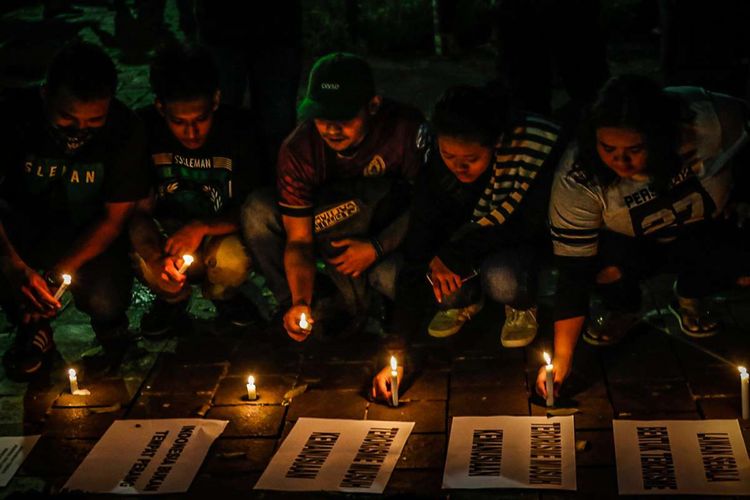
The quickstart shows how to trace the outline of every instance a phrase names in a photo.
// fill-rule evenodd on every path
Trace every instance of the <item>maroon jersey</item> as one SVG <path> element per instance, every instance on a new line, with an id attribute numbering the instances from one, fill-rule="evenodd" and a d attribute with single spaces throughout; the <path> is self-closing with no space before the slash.
<path id="1" fill-rule="evenodd" d="M 398 103 L 386 100 L 372 119 L 369 132 L 351 157 L 344 157 L 327 147 L 317 131 L 312 119 L 301 123 L 283 143 L 280 150 L 277 175 L 280 212 L 289 216 L 312 216 L 316 189 L 328 182 L 361 177 L 376 177 L 387 176 L 414 179 L 424 161 L 426 140 L 424 117 L 417 109 Z"/>

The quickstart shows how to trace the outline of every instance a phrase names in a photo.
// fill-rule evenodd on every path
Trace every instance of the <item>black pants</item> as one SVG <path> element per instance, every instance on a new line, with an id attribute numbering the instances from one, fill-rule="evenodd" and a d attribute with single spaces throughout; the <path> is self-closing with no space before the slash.
<path id="1" fill-rule="evenodd" d="M 702 298 L 733 286 L 738 277 L 750 274 L 750 254 L 745 235 L 727 222 L 705 222 L 690 227 L 674 241 L 663 243 L 647 238 L 633 238 L 610 232 L 600 234 L 598 270 L 613 266 L 621 270 L 622 278 L 614 283 L 597 285 L 598 294 L 607 308 L 631 312 L 639 309 L 641 302 L 640 281 L 659 272 L 673 272 L 677 274 L 676 291 L 677 295 L 684 298 Z"/>

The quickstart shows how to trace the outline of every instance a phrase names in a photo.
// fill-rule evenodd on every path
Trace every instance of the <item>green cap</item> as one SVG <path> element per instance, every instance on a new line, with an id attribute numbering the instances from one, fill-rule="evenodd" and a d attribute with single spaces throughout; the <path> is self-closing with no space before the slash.
<path id="1" fill-rule="evenodd" d="M 321 57 L 314 65 L 310 73 L 305 97 L 298 107 L 298 116 L 301 122 L 313 118 L 319 118 L 331 120 L 348 120 L 354 118 L 361 109 L 375 94 L 375 88 L 371 68 L 365 60 L 355 55 L 348 53 L 337 52 Z"/>

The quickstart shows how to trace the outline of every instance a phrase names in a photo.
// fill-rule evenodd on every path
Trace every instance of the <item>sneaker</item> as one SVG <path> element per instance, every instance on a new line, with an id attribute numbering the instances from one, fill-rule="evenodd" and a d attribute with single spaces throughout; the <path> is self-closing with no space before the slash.
<path id="1" fill-rule="evenodd" d="M 240 294 L 228 300 L 214 300 L 212 301 L 216 309 L 218 319 L 232 324 L 239 327 L 247 326 L 257 321 L 261 317 L 257 306 L 248 298 Z"/>
<path id="2" fill-rule="evenodd" d="M 428 327 L 428 332 L 432 337 L 441 338 L 452 336 L 458 332 L 463 327 L 464 323 L 480 312 L 483 306 L 483 302 L 476 303 L 463 308 L 451 309 L 438 311 L 431 321 Z"/>
<path id="3" fill-rule="evenodd" d="M 593 311 L 590 314 L 587 327 L 583 333 L 583 339 L 591 345 L 598 346 L 605 346 L 615 344 L 622 340 L 631 329 L 641 321 L 641 316 L 636 313 L 608 310 L 602 310 L 597 312 Z"/>
<path id="4" fill-rule="evenodd" d="M 671 302 L 668 307 L 671 313 L 677 318 L 681 331 L 687 335 L 694 338 L 704 338 L 716 335 L 721 330 L 721 323 L 717 320 L 713 318 L 711 313 L 700 299 L 687 299 L 678 297 L 675 301 Z"/>
<path id="5" fill-rule="evenodd" d="M 152 303 L 150 309 L 141 317 L 140 330 L 142 335 L 147 338 L 156 338 L 168 335 L 173 332 L 176 328 L 189 319 L 187 312 L 188 301 L 187 300 L 176 303 L 170 303 L 156 297 Z"/>
<path id="6" fill-rule="evenodd" d="M 47 364 L 55 350 L 55 346 L 52 329 L 48 323 L 44 322 L 39 324 L 26 326 L 19 329 L 13 345 L 5 354 L 3 359 L 5 367 L 12 373 L 24 376 L 35 374 Z"/>
<path id="7" fill-rule="evenodd" d="M 523 347 L 531 343 L 537 335 L 538 328 L 537 315 L 537 308 L 533 307 L 528 309 L 516 309 L 506 305 L 505 308 L 505 320 L 501 332 L 501 342 L 504 347 L 509 348 Z"/>

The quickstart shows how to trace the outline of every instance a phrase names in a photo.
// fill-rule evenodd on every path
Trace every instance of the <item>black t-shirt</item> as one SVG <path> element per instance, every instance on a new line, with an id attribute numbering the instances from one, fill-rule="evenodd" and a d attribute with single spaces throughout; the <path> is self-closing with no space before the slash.
<path id="1" fill-rule="evenodd" d="M 221 105 L 214 114 L 211 129 L 204 145 L 197 149 L 188 149 L 176 138 L 154 106 L 149 106 L 138 111 L 145 123 L 147 131 L 152 183 L 157 194 L 156 217 L 186 222 L 190 220 L 222 214 L 242 204 L 249 192 L 259 186 L 262 167 L 258 159 L 257 144 L 249 112 Z"/>
<path id="2" fill-rule="evenodd" d="M 8 227 L 29 225 L 40 232 L 76 237 L 102 214 L 105 203 L 136 201 L 147 196 L 149 187 L 145 151 L 145 136 L 141 122 L 126 106 L 116 99 L 112 99 L 105 125 L 96 131 L 91 140 L 69 155 L 54 138 L 38 88 L 7 92 L 0 102 L 3 119 L 0 128 L 4 142 L 0 155 L 0 197 L 14 217 L 3 216 L 3 223 Z"/>

